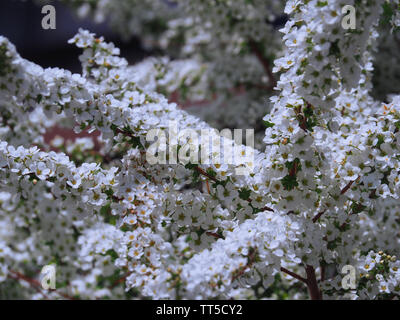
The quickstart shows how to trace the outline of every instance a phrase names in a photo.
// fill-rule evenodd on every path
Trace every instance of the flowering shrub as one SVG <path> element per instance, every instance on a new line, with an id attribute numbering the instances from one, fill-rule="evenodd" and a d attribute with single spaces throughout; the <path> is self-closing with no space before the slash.
<path id="1" fill-rule="evenodd" d="M 372 80 L 378 45 L 396 46 L 387 42 L 399 25 L 398 1 L 343 0 L 335 1 L 213 1 L 92 1 L 90 5 L 74 2 L 81 14 L 91 11 L 98 17 L 109 14 L 115 27 L 127 36 L 138 31 L 176 59 L 150 58 L 130 67 L 114 45 L 83 29 L 69 42 L 82 49 L 82 75 L 56 68 L 44 69 L 20 57 L 15 48 L 6 38 L 0 36 L 0 288 L 4 295 L 29 298 L 93 298 L 215 299 L 219 298 L 332 299 L 395 299 L 400 295 L 399 225 L 400 221 L 400 96 L 394 94 L 382 103 L 372 95 L 387 95 L 380 82 L 375 92 Z M 217 126 L 244 127 L 260 123 L 260 111 L 264 116 L 252 163 L 228 164 L 224 163 L 152 164 L 148 161 L 149 133 L 152 129 L 167 130 L 171 121 L 176 122 L 178 134 L 188 128 L 200 133 L 211 125 L 179 106 L 204 98 L 205 121 L 212 115 Z M 48 145 L 42 135 L 55 123 L 100 133 L 97 139 L 86 137 L 68 143 L 58 136 Z M 44 290 L 37 279 L 42 267 L 49 264 L 57 265 L 56 290 Z M 341 26 L 341 8 L 346 5 L 354 6 L 357 13 L 357 29 L 344 30 Z M 353 266 L 357 272 L 354 286 L 344 287 L 342 269 L 345 265 Z M 165 148 L 179 150 L 188 142 L 181 137 L 174 143 L 166 142 Z M 284 12 L 289 17 L 280 34 L 276 29 Z M 238 175 L 237 168 L 252 167 L 250 175 Z M 385 70 L 385 60 L 377 58 L 376 69 Z M 180 97 L 171 103 L 167 96 Z M 200 148 L 189 141 L 190 147 Z"/>

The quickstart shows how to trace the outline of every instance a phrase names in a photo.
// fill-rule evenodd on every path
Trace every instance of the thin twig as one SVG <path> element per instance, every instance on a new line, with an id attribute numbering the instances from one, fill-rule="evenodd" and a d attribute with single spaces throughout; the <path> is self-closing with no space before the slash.
<path id="1" fill-rule="evenodd" d="M 120 278 L 115 281 L 114 282 L 110 287 L 110 289 L 113 289 L 114 288 L 121 283 L 126 280 L 127 277 L 132 274 L 132 272 L 128 272 Z"/>
<path id="2" fill-rule="evenodd" d="M 37 281 L 38 280 L 32 279 L 16 271 L 10 270 L 9 271 L 12 275 L 13 276 L 9 275 L 10 278 L 16 280 L 21 280 L 25 281 L 34 289 L 42 295 L 45 299 L 49 300 L 48 296 L 45 294 L 41 288 L 41 284 Z"/>
<path id="3" fill-rule="evenodd" d="M 321 276 L 321 282 L 325 281 L 325 273 L 326 269 L 325 271 L 325 266 L 322 264 L 320 264 Z"/>
<path id="4" fill-rule="evenodd" d="M 207 235 L 220 239 L 224 239 L 224 237 L 216 233 L 212 232 L 206 232 Z"/>
<path id="5" fill-rule="evenodd" d="M 262 211 L 268 211 L 273 212 L 275 211 L 271 208 L 266 206 L 260 209 Z"/>
<path id="6" fill-rule="evenodd" d="M 236 280 L 241 276 L 243 275 L 246 269 L 250 268 L 253 264 L 256 258 L 256 250 L 253 249 L 250 253 L 248 257 L 248 261 L 246 265 L 240 268 L 239 269 L 237 273 L 237 274 L 232 277 L 232 282 Z"/>
<path id="7" fill-rule="evenodd" d="M 206 180 L 206 185 L 208 193 L 208 194 L 212 194 L 211 193 L 208 180 Z"/>
<path id="8" fill-rule="evenodd" d="M 322 215 L 327 211 L 325 210 L 324 210 L 320 212 L 312 219 L 313 223 L 317 222 Z"/>
<path id="9" fill-rule="evenodd" d="M 202 169 L 200 167 L 196 166 L 195 169 L 197 172 L 211 180 L 215 182 L 219 182 L 219 180 L 209 174 Z"/>
<path id="10" fill-rule="evenodd" d="M 341 190 L 340 194 L 342 195 L 348 191 L 351 187 L 353 183 L 359 179 L 361 177 L 359 177 L 356 179 L 348 182 L 345 187 Z"/>
<path id="11" fill-rule="evenodd" d="M 354 180 L 348 182 L 345 187 L 341 190 L 340 194 L 342 195 L 344 194 L 350 189 L 354 182 L 355 182 L 360 179 L 360 177 L 356 177 L 358 178 Z M 326 210 L 322 210 L 324 211 L 319 212 L 312 220 L 314 223 L 318 221 L 321 216 L 326 212 Z"/>
<path id="12" fill-rule="evenodd" d="M 307 279 L 306 279 L 295 273 L 283 267 L 281 267 L 280 270 L 285 273 L 302 282 L 306 284 L 307 284 Z"/>
<path id="13" fill-rule="evenodd" d="M 16 280 L 23 280 L 29 283 L 33 289 L 34 288 L 37 291 L 44 296 L 45 299 L 49 300 L 48 296 L 43 292 L 41 284 L 36 280 L 26 276 L 23 274 L 17 271 L 11 270 L 8 271 L 14 276 L 10 278 L 12 278 Z M 66 299 L 71 300 L 75 300 L 75 298 L 61 292 L 54 290 L 52 291 L 54 291 L 58 294 Z"/>

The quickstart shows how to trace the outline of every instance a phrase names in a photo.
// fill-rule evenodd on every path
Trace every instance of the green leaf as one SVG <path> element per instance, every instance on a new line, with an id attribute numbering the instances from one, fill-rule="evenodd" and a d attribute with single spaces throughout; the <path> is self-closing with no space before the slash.
<path id="1" fill-rule="evenodd" d="M 317 7 L 323 7 L 328 5 L 328 1 L 318 1 L 317 3 Z"/>
<path id="2" fill-rule="evenodd" d="M 292 161 L 288 161 L 285 163 L 286 169 L 287 167 L 289 171 L 292 170 L 293 167 L 296 162 L 297 168 L 297 172 L 301 171 L 302 168 L 301 163 L 299 159 L 300 158 L 296 158 Z"/>
<path id="3" fill-rule="evenodd" d="M 263 121 L 264 126 L 267 128 L 273 127 L 275 124 L 271 122 L 267 121 Z"/>
<path id="4" fill-rule="evenodd" d="M 291 190 L 298 186 L 298 184 L 296 176 L 286 175 L 281 181 L 282 184 L 285 190 Z"/>
<path id="5" fill-rule="evenodd" d="M 388 2 L 384 2 L 382 5 L 383 12 L 382 15 L 381 24 L 388 24 L 390 21 L 394 13 L 394 11 L 390 3 Z"/>
<path id="6" fill-rule="evenodd" d="M 185 165 L 185 168 L 191 170 L 195 169 L 197 166 L 198 165 L 194 164 L 189 163 Z"/>
<path id="7" fill-rule="evenodd" d="M 362 203 L 353 202 L 353 204 L 351 206 L 352 214 L 357 214 L 365 210 L 367 207 L 361 204 Z"/>
<path id="8" fill-rule="evenodd" d="M 106 190 L 105 191 L 106 196 L 107 195 L 109 199 L 113 197 L 114 191 L 110 188 Z"/>
<path id="9" fill-rule="evenodd" d="M 250 196 L 251 192 L 252 191 L 246 188 L 243 188 L 239 190 L 239 197 L 244 200 L 248 200 Z"/>
<path id="10" fill-rule="evenodd" d="M 110 212 L 110 203 L 107 204 L 102 207 L 101 208 L 100 210 L 100 214 L 105 216 L 109 214 Z"/>

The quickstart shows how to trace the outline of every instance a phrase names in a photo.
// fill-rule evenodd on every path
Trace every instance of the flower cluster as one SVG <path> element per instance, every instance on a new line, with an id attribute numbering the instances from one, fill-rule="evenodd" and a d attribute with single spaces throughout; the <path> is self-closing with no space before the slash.
<path id="1" fill-rule="evenodd" d="M 396 298 L 400 297 L 399 278 L 400 171 L 400 95 L 391 95 L 382 103 L 372 96 L 374 59 L 378 52 L 382 17 L 397 22 L 395 11 L 389 18 L 387 1 L 270 1 L 123 1 L 96 1 L 80 6 L 80 10 L 93 10 L 97 16 L 108 13 L 120 29 L 128 34 L 143 30 L 162 18 L 167 21 L 154 34 L 159 46 L 172 55 L 175 49 L 180 59 L 150 58 L 130 67 L 114 45 L 83 29 L 69 41 L 81 49 L 82 75 L 56 68 L 44 69 L 22 58 L 6 38 L 0 37 L 0 289 L 15 297 L 84 299 L 105 298 L 205 299 L 214 298 L 286 298 L 339 299 L 350 297 L 355 299 Z M 211 125 L 184 110 L 183 93 L 190 99 L 210 99 L 204 118 L 216 115 L 215 110 L 232 105 L 234 110 L 220 111 L 229 125 L 241 127 L 262 122 L 254 155 L 253 163 L 149 163 L 147 155 L 150 147 L 149 132 L 168 130 L 172 121 L 180 138 L 186 128 L 200 133 Z M 56 123 L 97 134 L 69 142 L 57 136 L 49 144 L 41 135 Z M 41 267 L 49 264 L 57 265 L 57 291 L 43 290 L 38 281 Z M 341 7 L 350 4 L 357 9 L 357 31 L 341 29 Z M 356 288 L 349 291 L 342 287 L 340 270 L 347 265 L 357 268 Z M 186 139 L 166 140 L 162 151 L 176 152 L 185 147 Z M 282 30 L 282 42 L 275 28 L 276 20 L 284 13 L 290 17 Z M 253 168 L 249 175 L 238 175 L 238 169 Z M 179 48 L 172 48 L 178 37 L 185 39 Z M 268 55 L 277 55 L 273 69 Z M 131 3 L 136 11 L 133 15 L 127 9 Z M 223 159 L 218 152 L 207 157 Z M 233 142 L 219 135 L 216 140 Z M 192 141 L 189 147 L 202 148 Z M 217 118 L 213 124 L 221 126 Z"/>

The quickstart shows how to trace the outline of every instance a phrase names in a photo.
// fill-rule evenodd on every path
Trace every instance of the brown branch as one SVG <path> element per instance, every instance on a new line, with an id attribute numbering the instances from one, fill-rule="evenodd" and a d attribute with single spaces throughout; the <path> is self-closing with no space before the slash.
<path id="1" fill-rule="evenodd" d="M 112 200 L 116 202 L 123 201 L 124 199 L 125 198 L 120 198 L 116 196 L 113 195 L 112 198 Z"/>
<path id="2" fill-rule="evenodd" d="M 42 289 L 42 285 L 36 280 L 28 277 L 21 273 L 13 270 L 9 270 L 9 272 L 14 276 L 10 276 L 10 278 L 17 280 L 23 280 L 29 283 L 31 287 L 44 296 L 45 299 L 49 300 L 48 296 L 44 293 Z M 68 300 L 76 300 L 76 299 L 68 295 L 55 290 L 51 290 L 56 292 L 56 293 Z"/>
<path id="3" fill-rule="evenodd" d="M 208 180 L 206 180 L 206 185 L 208 193 L 208 194 L 212 194 L 211 193 Z"/>
<path id="4" fill-rule="evenodd" d="M 206 232 L 207 235 L 217 238 L 222 239 L 224 239 L 224 237 L 216 233 L 212 232 Z"/>
<path id="5" fill-rule="evenodd" d="M 317 222 L 322 215 L 326 212 L 326 210 L 322 210 L 324 211 L 319 212 L 312 220 L 313 223 Z"/>
<path id="6" fill-rule="evenodd" d="M 355 181 L 356 181 L 361 177 L 359 177 L 356 179 L 348 182 L 345 187 L 341 190 L 340 194 L 342 195 L 348 191 L 351 187 Z"/>
<path id="7" fill-rule="evenodd" d="M 302 282 L 306 284 L 307 284 L 307 279 L 306 279 L 295 273 L 283 267 L 281 267 L 280 270 L 285 273 Z"/>
<path id="8" fill-rule="evenodd" d="M 303 107 L 299 106 L 294 109 L 297 115 L 297 118 L 299 122 L 299 126 L 302 130 L 306 132 L 308 131 L 307 126 L 307 119 L 306 115 L 302 113 L 302 108 Z M 307 102 L 307 107 L 311 107 L 311 104 Z"/>
<path id="9" fill-rule="evenodd" d="M 324 265 L 322 264 L 320 264 L 321 276 L 321 282 L 325 281 L 325 272 L 326 270 Z"/>
<path id="10" fill-rule="evenodd" d="M 250 248 L 251 251 L 248 257 L 248 261 L 246 265 L 238 269 L 237 273 L 236 274 L 232 276 L 232 282 L 236 280 L 241 276 L 244 274 L 245 270 L 251 267 L 255 261 L 256 257 L 256 253 L 257 253 L 255 249 Z"/>
<path id="11" fill-rule="evenodd" d="M 289 172 L 289 176 L 293 176 L 292 177 L 296 176 L 298 168 L 297 162 L 296 159 L 293 161 L 293 165 Z"/>
<path id="12" fill-rule="evenodd" d="M 311 300 L 322 300 L 322 295 L 318 286 L 314 267 L 307 265 L 306 264 L 305 269 L 307 277 L 308 278 L 304 278 L 299 275 L 295 273 L 290 271 L 283 267 L 280 268 L 281 271 L 288 274 L 294 278 L 306 284 L 310 295 Z M 321 270 L 321 277 L 325 277 L 325 270 Z"/>
<path id="13" fill-rule="evenodd" d="M 348 182 L 345 187 L 341 190 L 340 194 L 342 195 L 344 194 L 350 189 L 354 182 L 355 182 L 360 179 L 360 177 L 356 177 L 358 178 L 354 180 Z M 326 210 L 322 210 L 324 211 L 319 212 L 312 220 L 314 223 L 318 221 L 321 216 L 326 212 Z M 374 194 L 375 193 L 371 193 L 370 196 Z"/>
<path id="14" fill-rule="evenodd" d="M 115 131 L 116 134 L 119 134 L 120 133 L 126 136 L 133 137 L 133 134 L 129 132 L 123 130 L 119 128 L 118 127 Z"/>
<path id="15" fill-rule="evenodd" d="M 46 299 L 49 300 L 48 296 L 45 294 L 41 288 L 41 284 L 37 281 L 38 280 L 32 279 L 16 271 L 10 270 L 8 271 L 13 275 L 9 275 L 10 278 L 16 280 L 23 280 L 30 284 L 29 285 L 39 293 Z"/>
<path id="16" fill-rule="evenodd" d="M 262 211 L 260 212 L 267 211 L 273 212 L 275 211 L 271 208 L 267 206 L 264 207 L 260 209 Z M 248 201 L 251 205 L 252 201 L 250 198 L 246 199 L 246 201 Z"/>
<path id="17" fill-rule="evenodd" d="M 275 211 L 271 208 L 266 206 L 262 208 L 261 207 L 261 211 L 268 211 L 273 212 Z"/>
<path id="18" fill-rule="evenodd" d="M 370 192 L 369 197 L 370 199 L 374 199 L 376 196 L 376 189 L 374 189 Z"/>
<path id="19" fill-rule="evenodd" d="M 339 230 L 343 232 L 344 230 L 347 225 L 347 224 L 345 221 L 339 228 Z"/>
<path id="20" fill-rule="evenodd" d="M 219 180 L 209 174 L 202 169 L 200 167 L 196 166 L 195 169 L 197 172 L 211 180 L 215 182 L 219 182 Z"/>
<path id="21" fill-rule="evenodd" d="M 114 288 L 121 283 L 125 281 L 128 276 L 132 274 L 132 272 L 128 272 L 120 278 L 115 281 L 114 282 L 109 288 L 112 289 Z"/>
<path id="22" fill-rule="evenodd" d="M 311 300 L 322 300 L 322 295 L 318 286 L 317 279 L 316 281 L 316 276 L 314 267 L 308 265 L 304 268 L 306 269 L 307 279 L 307 285 Z"/>

